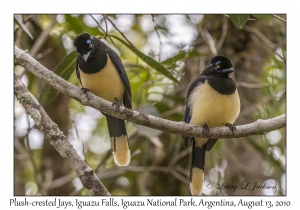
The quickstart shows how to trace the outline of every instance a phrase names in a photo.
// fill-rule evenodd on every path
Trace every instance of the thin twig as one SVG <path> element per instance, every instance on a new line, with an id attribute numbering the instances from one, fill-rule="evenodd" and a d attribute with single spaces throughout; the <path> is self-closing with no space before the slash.
<path id="1" fill-rule="evenodd" d="M 268 37 L 267 37 L 260 31 L 255 28 L 247 26 L 246 27 L 245 25 L 244 30 L 250 32 L 254 34 L 268 46 L 272 49 L 275 49 L 276 47 Z"/>
<path id="2" fill-rule="evenodd" d="M 151 14 L 152 20 L 154 23 L 155 21 L 155 14 Z"/>
<path id="3" fill-rule="evenodd" d="M 123 32 L 119 30 L 113 22 L 113 21 L 109 19 L 107 15 L 103 15 L 103 17 L 109 21 L 113 26 L 123 37 L 130 45 L 134 46 L 127 38 L 123 33 Z"/>
<path id="4" fill-rule="evenodd" d="M 100 168 L 105 162 L 110 156 L 111 158 L 111 150 L 108 150 L 106 154 L 102 159 L 101 161 L 95 169 L 96 174 L 98 174 L 98 172 Z"/>
<path id="5" fill-rule="evenodd" d="M 189 185 L 189 179 L 187 179 L 187 178 L 183 176 L 175 170 L 173 170 L 175 169 L 171 170 L 171 174 L 176 178 L 184 183 L 184 184 Z"/>
<path id="6" fill-rule="evenodd" d="M 185 176 L 188 177 L 190 176 L 190 174 L 189 170 L 185 169 L 178 165 L 176 165 L 175 168 L 175 170 L 179 172 Z"/>
<path id="7" fill-rule="evenodd" d="M 67 183 L 71 182 L 75 177 L 76 176 L 72 173 L 73 174 L 68 174 L 64 176 L 58 178 L 52 181 L 48 189 L 49 190 L 59 187 L 66 184 Z"/>
<path id="8" fill-rule="evenodd" d="M 248 115 L 246 114 L 253 113 L 258 107 L 262 107 L 260 106 L 267 104 L 273 99 L 274 99 L 274 96 L 270 96 L 272 97 L 268 97 L 263 100 L 260 102 L 256 104 L 254 104 L 240 111 L 240 112 L 239 116 Z"/>
<path id="9" fill-rule="evenodd" d="M 164 118 L 171 115 L 178 113 L 182 113 L 184 110 L 184 106 L 178 106 L 173 109 L 167 111 L 160 114 L 161 117 Z"/>
<path id="10" fill-rule="evenodd" d="M 269 83 L 258 84 L 254 84 L 242 82 L 236 82 L 236 85 L 239 86 L 247 88 L 254 88 L 252 89 L 257 88 L 262 88 L 270 86 Z"/>
<path id="11" fill-rule="evenodd" d="M 200 25 L 199 24 L 198 31 L 199 33 L 207 45 L 213 55 L 217 55 L 217 50 L 214 42 L 211 36 L 206 30 L 202 29 Z"/>
<path id="12" fill-rule="evenodd" d="M 23 33 L 23 30 L 17 30 L 20 28 L 16 28 L 15 33 L 16 33 L 15 38 L 15 44 L 19 46 L 20 45 Z M 18 25 L 15 26 L 20 27 Z"/>
<path id="13" fill-rule="evenodd" d="M 146 75 L 147 73 L 145 80 L 146 82 L 143 83 L 139 91 L 137 96 L 136 103 L 135 103 L 137 107 L 141 104 L 142 100 L 142 95 L 145 90 L 147 93 L 147 89 L 146 88 L 151 85 L 153 81 L 151 80 L 150 79 L 150 74 L 149 69 L 150 68 L 146 67 Z"/>
<path id="14" fill-rule="evenodd" d="M 219 50 L 220 50 L 225 40 L 227 33 L 228 29 L 227 31 L 228 27 L 228 22 L 227 18 L 223 17 L 223 21 L 222 28 L 221 36 L 218 42 L 216 47 L 218 51 Z"/>
<path id="15" fill-rule="evenodd" d="M 277 51 L 276 49 L 275 53 L 281 60 L 285 61 L 285 57 L 281 55 L 277 52 Z"/>
<path id="16" fill-rule="evenodd" d="M 84 159 L 87 160 L 86 156 L 84 143 L 81 139 L 79 135 L 79 133 L 77 127 L 75 123 L 75 121 L 73 121 L 73 123 L 75 131 L 77 138 L 77 139 L 82 145 L 82 151 L 83 149 L 82 153 L 84 154 Z"/>
<path id="17" fill-rule="evenodd" d="M 272 14 L 272 16 L 284 22 L 286 22 L 286 20 L 274 14 Z"/>
<path id="18" fill-rule="evenodd" d="M 106 31 L 102 28 L 99 22 L 90 14 L 90 15 L 97 24 L 100 29 L 105 33 L 105 35 L 104 39 L 106 39 L 107 36 L 113 44 L 115 46 L 116 46 L 114 42 L 108 34 L 107 29 L 108 31 L 107 27 L 107 23 L 105 17 L 104 19 L 106 26 Z"/>
<path id="19" fill-rule="evenodd" d="M 164 172 L 169 172 L 169 168 L 164 166 L 129 166 L 125 167 L 119 167 L 118 169 L 127 171 L 128 169 L 128 171 L 143 172 L 157 171 Z"/>
<path id="20" fill-rule="evenodd" d="M 227 158 L 228 156 L 228 160 L 231 160 L 235 166 L 235 167 L 239 168 L 239 170 L 243 171 L 243 172 L 255 175 L 257 173 L 254 169 L 253 171 L 253 167 L 248 166 L 243 163 L 242 163 L 238 160 L 236 156 L 234 156 L 234 152 L 233 151 L 229 151 L 227 152 L 226 153 Z M 251 152 L 249 151 L 248 151 L 249 153 Z"/>
<path id="21" fill-rule="evenodd" d="M 190 153 L 191 153 L 192 149 L 192 147 L 190 147 L 182 151 L 176 156 L 173 157 L 169 163 L 169 167 L 173 166 L 176 162 Z"/>
<path id="22" fill-rule="evenodd" d="M 159 43 L 159 48 L 158 61 L 160 62 L 161 61 L 161 57 L 162 47 L 163 46 L 160 35 L 158 31 L 156 26 L 155 25 L 155 30 L 159 40 L 160 45 Z"/>
<path id="23" fill-rule="evenodd" d="M 77 190 L 76 188 L 68 195 L 70 196 L 74 196 L 78 195 L 78 194 L 83 188 Z"/>
<path id="24" fill-rule="evenodd" d="M 102 171 L 101 173 L 97 173 L 97 175 L 98 175 L 100 179 L 104 179 L 114 177 L 119 176 L 124 173 L 124 170 L 121 171 L 120 169 L 122 168 L 120 167 L 116 168 L 114 170 Z"/>
<path id="25" fill-rule="evenodd" d="M 41 53 L 38 53 L 36 57 L 37 60 L 39 60 L 53 52 L 53 48 L 48 48 L 48 49 Z"/>
<path id="26" fill-rule="evenodd" d="M 98 26 L 103 32 L 104 34 L 105 32 L 105 31 L 101 26 L 99 22 L 90 14 L 90 15 L 95 22 L 96 22 Z"/>
<path id="27" fill-rule="evenodd" d="M 29 155 L 26 150 L 22 145 L 17 138 L 16 136 L 15 139 L 14 146 L 19 153 L 18 155 L 22 155 L 20 156 L 24 157 L 23 160 L 26 158 L 29 158 Z"/>
<path id="28" fill-rule="evenodd" d="M 56 22 L 56 16 L 58 15 L 53 15 L 49 25 L 43 30 L 38 38 L 35 42 L 33 46 L 31 48 L 29 52 L 29 54 L 33 57 L 35 57 L 38 52 L 45 42 L 50 33 L 51 29 L 55 26 Z"/>
<path id="29" fill-rule="evenodd" d="M 105 33 L 105 39 L 108 35 L 108 27 L 106 19 L 104 16 L 105 15 L 101 15 L 103 16 L 106 28 Z"/>

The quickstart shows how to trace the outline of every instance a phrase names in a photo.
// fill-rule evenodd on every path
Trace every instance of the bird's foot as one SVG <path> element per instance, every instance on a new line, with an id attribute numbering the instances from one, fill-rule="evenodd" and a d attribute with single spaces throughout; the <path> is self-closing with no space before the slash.
<path id="1" fill-rule="evenodd" d="M 236 128 L 233 124 L 227 123 L 224 125 L 229 128 L 232 132 L 234 135 L 234 133 L 237 129 Z"/>
<path id="2" fill-rule="evenodd" d="M 202 125 L 203 130 L 203 134 L 208 134 L 210 130 L 206 123 Z"/>
<path id="3" fill-rule="evenodd" d="M 89 90 L 90 89 L 86 88 L 82 87 L 81 90 L 82 92 L 86 94 Z"/>
<path id="4" fill-rule="evenodd" d="M 115 98 L 115 102 L 111 104 L 113 105 L 111 106 L 115 106 L 116 108 L 114 109 L 119 110 L 120 106 L 121 106 L 120 102 L 116 99 L 118 98 Z"/>

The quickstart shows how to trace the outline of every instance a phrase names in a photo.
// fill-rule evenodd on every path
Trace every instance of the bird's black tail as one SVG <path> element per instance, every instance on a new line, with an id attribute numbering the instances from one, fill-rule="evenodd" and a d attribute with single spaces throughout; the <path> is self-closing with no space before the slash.
<path id="1" fill-rule="evenodd" d="M 106 117 L 111 143 L 112 152 L 114 157 L 114 162 L 119 166 L 126 166 L 129 164 L 131 156 L 130 153 L 128 141 L 127 133 L 124 120 L 120 119 L 107 115 Z"/>
<path id="2" fill-rule="evenodd" d="M 190 186 L 191 194 L 194 195 L 201 195 L 203 186 L 204 178 L 204 168 L 205 160 L 206 148 L 206 144 L 198 145 L 195 139 L 193 137 L 192 140 L 192 154 L 191 163 L 190 182 Z"/>

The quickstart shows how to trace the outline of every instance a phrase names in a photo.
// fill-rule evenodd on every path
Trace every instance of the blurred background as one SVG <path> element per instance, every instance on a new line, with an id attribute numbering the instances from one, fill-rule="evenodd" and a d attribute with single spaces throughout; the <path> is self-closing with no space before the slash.
<path id="1" fill-rule="evenodd" d="M 178 122 L 183 120 L 185 94 L 190 84 L 210 62 L 213 56 L 219 54 L 224 55 L 231 59 L 235 72 L 231 75 L 237 83 L 241 102 L 241 111 L 235 125 L 251 123 L 259 119 L 268 119 L 286 113 L 286 23 L 272 15 L 249 15 L 244 27 L 238 28 L 227 15 L 149 15 L 103 15 L 99 14 L 87 15 L 27 15 L 15 14 L 14 19 L 14 43 L 24 50 L 28 49 L 29 53 L 44 66 L 60 75 L 60 71 L 68 66 L 69 75 L 61 75 L 74 85 L 81 87 L 75 73 L 74 52 L 73 41 L 76 36 L 84 32 L 99 37 L 120 55 L 131 84 L 133 103 L 133 110 Z M 41 103 L 52 120 L 57 123 L 75 149 L 96 172 L 102 182 L 112 195 L 190 195 L 189 186 L 190 154 L 191 148 L 184 149 L 181 136 L 152 129 L 127 122 L 127 128 L 132 158 L 129 167 L 119 167 L 114 165 L 105 117 L 98 111 L 90 107 L 86 107 L 66 95 L 57 93 L 50 101 L 49 97 L 51 91 L 44 82 L 22 67 L 15 65 L 15 73 L 20 76 L 29 90 Z M 230 186 L 237 186 L 236 190 L 228 189 L 204 188 L 203 195 L 286 195 L 286 129 L 284 128 L 266 134 L 234 139 L 220 139 L 206 156 L 205 180 L 211 182 L 216 186 L 218 182 Z M 22 106 L 15 98 L 14 118 L 14 195 L 90 195 L 89 191 L 83 187 L 79 179 L 44 137 Z M 249 186 L 256 182 L 261 185 L 277 187 L 270 189 L 257 189 L 251 190 L 239 189 L 243 182 L 249 182 Z M 161 63 L 182 85 L 178 84 L 152 67 Z M 141 60 L 141 55 L 148 56 L 154 60 L 150 65 Z M 125 44 L 130 42 L 142 53 L 134 52 Z M 285 20 L 285 15 L 277 15 Z M 124 40 L 122 43 L 114 37 Z"/>

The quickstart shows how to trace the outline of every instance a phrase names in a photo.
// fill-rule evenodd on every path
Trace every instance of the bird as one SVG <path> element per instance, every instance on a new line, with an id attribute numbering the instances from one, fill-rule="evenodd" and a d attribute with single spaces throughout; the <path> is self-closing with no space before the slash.
<path id="1" fill-rule="evenodd" d="M 118 54 L 97 37 L 92 36 L 88 33 L 83 33 L 74 38 L 73 44 L 78 54 L 76 62 L 76 74 L 82 86 L 82 90 L 86 91 L 90 91 L 101 98 L 111 102 L 118 108 L 121 104 L 127 108 L 132 109 L 132 97 L 130 83 L 122 62 Z M 109 133 L 112 152 L 115 164 L 119 166 L 127 166 L 130 162 L 131 157 L 125 121 L 106 114 L 105 113 Z"/>
<path id="2" fill-rule="evenodd" d="M 230 77 L 230 73 L 234 72 L 231 61 L 226 57 L 222 55 L 217 55 L 211 59 L 211 62 L 191 84 L 188 90 L 185 100 L 185 105 L 184 122 L 202 127 L 204 133 L 208 133 L 210 127 L 217 127 L 226 126 L 234 133 L 236 127 L 232 125 L 238 117 L 240 110 L 240 100 L 236 85 L 233 79 Z M 184 145 L 186 149 L 191 141 L 192 145 L 192 153 L 190 175 L 190 190 L 192 195 L 201 195 L 203 187 L 205 158 L 206 151 L 210 151 L 218 139 L 197 138 L 186 136 L 184 136 Z"/>

